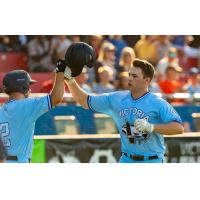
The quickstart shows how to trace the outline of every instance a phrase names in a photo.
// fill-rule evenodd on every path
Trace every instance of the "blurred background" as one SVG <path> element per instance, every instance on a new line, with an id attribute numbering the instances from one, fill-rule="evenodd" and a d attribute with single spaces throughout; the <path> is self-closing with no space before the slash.
<path id="1" fill-rule="evenodd" d="M 144 59 L 155 65 L 156 75 L 150 86 L 151 91 L 161 96 L 173 105 L 182 118 L 185 129 L 185 134 L 181 137 L 166 137 L 166 158 L 167 162 L 200 162 L 200 141 L 199 139 L 200 123 L 200 36 L 198 35 L 54 35 L 0 35 L 0 89 L 2 93 L 2 79 L 6 72 L 16 69 L 23 69 L 29 72 L 32 78 L 39 81 L 31 86 L 32 96 L 40 96 L 51 91 L 53 80 L 53 71 L 57 59 L 64 59 L 65 52 L 71 43 L 81 41 L 90 44 L 96 51 L 97 59 L 92 69 L 84 68 L 83 73 L 76 78 L 82 88 L 88 92 L 97 94 L 119 90 L 124 90 L 128 89 L 128 70 L 135 58 Z M 102 114 L 92 112 L 84 109 L 75 103 L 66 85 L 65 92 L 62 104 L 40 117 L 37 121 L 35 129 L 35 141 L 32 162 L 116 162 L 120 155 L 120 140 L 115 125 L 110 117 Z M 4 103 L 7 99 L 7 95 L 0 93 L 0 104 Z"/>

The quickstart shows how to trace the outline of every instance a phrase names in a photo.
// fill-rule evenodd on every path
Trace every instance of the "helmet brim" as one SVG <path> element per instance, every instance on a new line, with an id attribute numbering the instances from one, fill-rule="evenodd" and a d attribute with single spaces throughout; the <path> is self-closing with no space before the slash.
<path id="1" fill-rule="evenodd" d="M 28 82 L 31 84 L 37 83 L 37 81 L 36 80 L 32 80 L 32 79 Z"/>

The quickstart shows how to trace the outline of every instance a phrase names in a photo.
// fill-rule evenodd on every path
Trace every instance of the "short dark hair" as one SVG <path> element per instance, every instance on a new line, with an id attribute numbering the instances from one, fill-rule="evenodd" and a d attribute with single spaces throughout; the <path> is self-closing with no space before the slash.
<path id="1" fill-rule="evenodd" d="M 152 64 L 145 60 L 135 59 L 133 62 L 133 67 L 136 67 L 141 69 L 144 76 L 145 77 L 149 77 L 151 81 L 153 79 L 155 71 L 154 66 Z"/>

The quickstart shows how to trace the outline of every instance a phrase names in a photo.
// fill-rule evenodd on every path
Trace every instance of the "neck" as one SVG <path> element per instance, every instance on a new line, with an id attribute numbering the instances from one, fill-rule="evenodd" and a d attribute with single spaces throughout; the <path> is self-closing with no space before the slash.
<path id="1" fill-rule="evenodd" d="M 108 59 L 104 59 L 104 64 L 109 66 L 112 67 L 114 63 L 112 60 Z"/>
<path id="2" fill-rule="evenodd" d="M 136 99 L 140 98 L 142 96 L 149 91 L 148 88 L 147 89 L 143 89 L 145 90 L 134 92 L 136 91 L 132 92 L 131 93 L 133 98 Z"/>
<path id="3" fill-rule="evenodd" d="M 24 99 L 25 98 L 24 94 L 16 92 L 17 93 L 11 93 L 9 96 L 9 100 L 15 100 Z"/>

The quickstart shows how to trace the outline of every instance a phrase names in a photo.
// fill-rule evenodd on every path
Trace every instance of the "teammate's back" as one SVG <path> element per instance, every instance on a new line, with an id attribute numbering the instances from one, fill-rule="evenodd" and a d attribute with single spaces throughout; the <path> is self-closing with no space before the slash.
<path id="1" fill-rule="evenodd" d="M 30 75 L 26 71 L 22 70 L 15 70 L 7 73 L 3 80 L 3 87 L 4 91 L 9 97 L 9 101 L 4 104 L 0 107 L 0 135 L 2 139 L 4 145 L 7 151 L 7 162 L 29 162 L 31 158 L 32 149 L 33 143 L 33 139 L 35 124 L 36 120 L 43 114 L 56 105 L 61 102 L 63 96 L 64 90 L 64 77 L 63 73 L 65 68 L 65 64 L 58 62 L 57 65 L 55 79 L 52 90 L 50 94 L 42 97 L 33 98 L 29 98 L 30 91 L 30 84 L 37 82 L 31 79 Z"/>
<path id="2" fill-rule="evenodd" d="M 9 101 L 3 105 L 0 109 L 0 119 L 1 133 L 3 141 L 9 155 L 18 155 L 18 160 L 21 162 L 27 162 L 31 155 L 32 144 L 31 142 L 33 139 L 35 123 L 36 119 L 45 112 L 52 107 L 48 107 L 49 103 L 49 95 L 41 98 L 28 98 L 20 100 L 15 100 Z M 28 147 L 27 144 L 31 144 Z"/>

